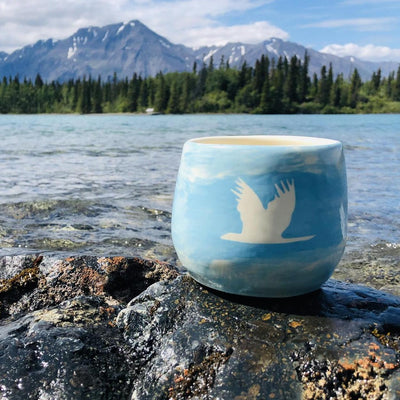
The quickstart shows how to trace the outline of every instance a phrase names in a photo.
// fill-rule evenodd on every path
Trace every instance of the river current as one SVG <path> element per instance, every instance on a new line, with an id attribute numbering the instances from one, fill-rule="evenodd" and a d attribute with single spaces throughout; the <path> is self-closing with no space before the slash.
<path id="1" fill-rule="evenodd" d="M 182 115 L 178 116 L 110 115 L 34 115 L 30 116 L 2 115 L 0 119 L 0 256 L 33 253 L 49 254 L 62 256 L 79 254 L 132 256 L 136 255 L 174 262 L 175 256 L 170 235 L 170 222 L 174 188 L 183 144 L 188 139 L 201 136 L 279 134 L 325 137 L 340 140 L 344 143 L 348 180 L 349 202 L 349 216 L 347 252 L 361 251 L 371 246 L 400 247 L 400 115 Z"/>

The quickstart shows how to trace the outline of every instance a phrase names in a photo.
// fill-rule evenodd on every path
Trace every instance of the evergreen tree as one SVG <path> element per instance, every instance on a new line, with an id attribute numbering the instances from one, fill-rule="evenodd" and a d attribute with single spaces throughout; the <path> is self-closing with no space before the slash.
<path id="1" fill-rule="evenodd" d="M 138 103 L 138 107 L 142 109 L 148 108 L 149 104 L 148 102 L 149 98 L 148 81 L 145 79 L 141 81 L 139 94 Z"/>
<path id="2" fill-rule="evenodd" d="M 155 102 L 154 104 L 155 108 L 158 112 L 162 112 L 166 111 L 169 99 L 167 86 L 165 80 L 164 75 L 160 72 L 157 76 L 157 86 L 155 96 Z"/>
<path id="3" fill-rule="evenodd" d="M 140 81 L 136 73 L 134 73 L 134 74 L 130 82 L 129 82 L 127 94 L 128 100 L 128 111 L 132 112 L 136 112 L 138 108 L 139 97 L 140 91 Z"/>
<path id="4" fill-rule="evenodd" d="M 333 82 L 332 65 L 330 65 L 329 71 L 327 75 L 326 66 L 324 65 L 321 69 L 321 74 L 318 86 L 318 94 L 317 99 L 319 103 L 323 106 L 326 106 L 329 102 L 330 98 L 330 94 Z"/>
<path id="5" fill-rule="evenodd" d="M 214 62 L 212 54 L 209 60 L 208 68 L 208 72 L 211 73 L 214 71 Z"/>
<path id="6" fill-rule="evenodd" d="M 176 114 L 181 112 L 180 105 L 180 95 L 178 82 L 177 78 L 173 80 L 171 87 L 167 110 L 169 113 Z"/>
<path id="7" fill-rule="evenodd" d="M 260 112 L 266 114 L 271 112 L 273 107 L 271 100 L 271 92 L 269 74 L 267 74 L 265 78 L 260 101 Z"/>
<path id="8" fill-rule="evenodd" d="M 255 89 L 257 93 L 261 94 L 263 88 L 264 82 L 266 76 L 267 70 L 269 67 L 269 59 L 262 55 L 260 60 L 256 60 L 254 74 L 254 83 Z"/>
<path id="9" fill-rule="evenodd" d="M 336 79 L 332 86 L 330 98 L 330 104 L 335 107 L 337 107 L 337 108 L 341 106 L 342 98 L 342 89 L 344 84 L 343 75 L 341 74 L 336 77 Z"/>
<path id="10" fill-rule="evenodd" d="M 290 63 L 284 87 L 284 95 L 289 103 L 293 103 L 298 101 L 297 91 L 298 85 L 299 74 L 300 68 L 298 60 L 296 56 L 293 56 L 290 61 Z"/>
<path id="11" fill-rule="evenodd" d="M 192 72 L 159 74 L 155 77 L 142 78 L 135 73 L 130 80 L 126 77 L 120 80 L 115 74 L 102 83 L 100 75 L 97 80 L 85 77 L 74 79 L 61 83 L 57 81 L 46 83 L 38 73 L 34 79 L 25 78 L 21 81 L 18 75 L 0 78 L 0 113 L 75 112 L 88 113 L 137 111 L 153 106 L 159 111 L 172 113 L 189 112 L 253 112 L 270 113 L 313 112 L 342 112 L 349 106 L 361 112 L 380 112 L 400 110 L 400 67 L 384 78 L 380 69 L 373 73 L 370 81 L 363 83 L 357 70 L 354 70 L 349 80 L 345 80 L 342 74 L 337 75 L 334 81 L 332 65 L 322 67 L 320 77 L 314 74 L 312 81 L 309 76 L 309 57 L 306 52 L 303 62 L 295 56 L 289 60 L 281 57 L 277 61 L 262 55 L 253 68 L 249 67 L 245 61 L 239 69 L 232 68 L 221 58 L 219 68 L 215 69 L 212 57 L 199 71 L 195 62 Z"/>
<path id="12" fill-rule="evenodd" d="M 83 80 L 82 87 L 78 103 L 78 108 L 80 113 L 83 114 L 87 114 L 91 112 L 92 105 L 91 98 L 91 89 L 90 85 L 91 81 L 90 77 L 88 82 L 85 76 L 84 75 Z"/>
<path id="13" fill-rule="evenodd" d="M 103 111 L 103 107 L 102 105 L 103 101 L 102 94 L 101 81 L 101 77 L 99 76 L 97 81 L 94 85 L 93 104 L 93 109 L 94 113 L 102 113 Z"/>
<path id="14" fill-rule="evenodd" d="M 309 73 L 308 69 L 309 63 L 309 57 L 307 52 L 306 50 L 304 57 L 303 65 L 300 64 L 299 80 L 298 87 L 298 99 L 299 103 L 303 103 L 306 99 L 308 92 L 309 92 L 310 80 L 308 73 Z"/>
<path id="15" fill-rule="evenodd" d="M 271 106 L 271 113 L 282 113 L 286 110 L 283 109 L 283 87 L 284 83 L 285 71 L 284 61 L 281 56 L 278 60 L 276 67 L 272 65 L 271 76 L 271 86 L 270 90 Z"/>
<path id="16" fill-rule="evenodd" d="M 400 101 L 400 65 L 397 70 L 396 78 L 394 82 L 394 86 L 392 92 L 392 99 L 395 101 Z"/>
<path id="17" fill-rule="evenodd" d="M 44 83 L 39 73 L 36 75 L 35 82 L 35 86 L 40 89 L 42 88 Z"/>
<path id="18" fill-rule="evenodd" d="M 240 70 L 238 80 L 238 89 L 240 89 L 246 85 L 250 82 L 252 73 L 252 70 L 249 66 L 248 68 L 247 64 L 245 60 Z"/>
<path id="19" fill-rule="evenodd" d="M 373 72 L 371 82 L 372 80 L 372 86 L 375 93 L 379 90 L 381 82 L 381 69 L 379 68 L 377 72 Z"/>
<path id="20" fill-rule="evenodd" d="M 349 98 L 348 103 L 351 108 L 356 108 L 359 97 L 359 93 L 362 83 L 361 78 L 358 72 L 357 68 L 355 68 L 352 75 L 350 83 Z"/>
<path id="21" fill-rule="evenodd" d="M 191 106 L 193 100 L 195 87 L 195 74 L 185 73 L 184 72 L 183 79 L 182 92 L 180 102 L 180 108 L 182 113 L 192 112 L 193 110 Z"/>
<path id="22" fill-rule="evenodd" d="M 198 75 L 196 91 L 196 97 L 202 97 L 205 93 L 206 89 L 206 85 L 208 73 L 207 67 L 204 63 L 203 66 Z"/>
<path id="23" fill-rule="evenodd" d="M 310 95 L 313 99 L 317 99 L 318 93 L 319 84 L 319 80 L 318 77 L 316 73 L 313 73 L 313 77 L 311 86 L 310 91 Z"/>
<path id="24" fill-rule="evenodd" d="M 386 84 L 386 95 L 388 98 L 392 98 L 392 84 L 394 80 L 394 72 L 391 72 L 388 76 Z"/>

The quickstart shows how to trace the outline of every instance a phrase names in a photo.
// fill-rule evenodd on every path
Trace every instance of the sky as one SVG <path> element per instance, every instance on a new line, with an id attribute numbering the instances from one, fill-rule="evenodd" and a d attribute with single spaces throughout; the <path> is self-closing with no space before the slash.
<path id="1" fill-rule="evenodd" d="M 316 50 L 342 56 L 351 55 L 364 60 L 377 61 L 400 61 L 400 0 L 84 0 L 0 0 L 0 50 L 9 53 L 28 44 L 32 44 L 41 39 L 63 39 L 72 35 L 80 28 L 92 26 L 100 26 L 137 19 L 154 31 L 174 43 L 194 47 L 213 44 L 220 45 L 229 42 L 258 43 L 272 37 L 276 37 L 301 44 Z"/>

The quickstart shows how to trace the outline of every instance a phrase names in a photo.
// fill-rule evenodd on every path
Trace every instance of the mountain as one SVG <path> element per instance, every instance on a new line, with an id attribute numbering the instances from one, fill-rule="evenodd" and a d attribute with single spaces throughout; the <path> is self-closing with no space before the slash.
<path id="1" fill-rule="evenodd" d="M 253 66 L 263 53 L 270 58 L 298 56 L 302 60 L 306 52 L 310 57 L 309 72 L 319 74 L 322 66 L 332 64 L 335 74 L 342 73 L 347 79 L 356 67 L 363 79 L 370 79 L 373 72 L 381 68 L 384 76 L 397 69 L 398 63 L 376 63 L 362 61 L 352 57 L 339 57 L 319 52 L 294 43 L 275 38 L 257 44 L 229 43 L 224 46 L 212 46 L 192 49 L 183 45 L 175 44 L 151 30 L 138 20 L 101 27 L 82 28 L 69 38 L 57 41 L 52 39 L 41 41 L 17 50 L 10 54 L 0 52 L 0 76 L 20 76 L 34 80 L 38 72 L 45 81 L 57 80 L 61 81 L 90 75 L 95 78 L 99 75 L 104 79 L 111 77 L 116 73 L 120 78 L 131 77 L 135 72 L 142 76 L 155 76 L 158 72 L 191 71 L 195 61 L 201 64 L 209 62 L 212 55 L 215 65 L 218 65 L 221 59 L 228 61 L 231 66 L 240 68 L 244 61 Z"/>
<path id="2" fill-rule="evenodd" d="M 207 63 L 212 55 L 214 63 L 218 63 L 222 56 L 231 66 L 240 67 L 245 60 L 248 65 L 254 65 L 256 61 L 263 54 L 267 56 L 271 59 L 276 59 L 280 56 L 289 58 L 296 56 L 303 61 L 306 51 L 310 58 L 309 69 L 309 74 L 319 74 L 323 65 L 327 66 L 331 63 L 335 74 L 343 73 L 344 78 L 349 78 L 356 67 L 361 76 L 365 80 L 369 80 L 374 72 L 381 68 L 383 75 L 387 75 L 398 68 L 399 63 L 390 62 L 378 63 L 362 61 L 353 57 L 340 57 L 333 55 L 319 52 L 310 48 L 307 48 L 299 44 L 275 38 L 272 38 L 257 44 L 229 43 L 223 46 L 204 47 L 199 49 L 195 52 L 197 59 L 202 59 Z"/>
<path id="3" fill-rule="evenodd" d="M 44 41 L 38 41 L 35 45 L 25 46 L 0 60 L 0 76 L 13 76 L 17 75 L 34 79 L 38 72 L 46 81 L 57 80 L 64 81 L 70 78 L 82 77 L 83 75 L 96 77 L 100 74 L 104 78 L 113 76 L 114 72 L 120 77 L 131 76 L 135 72 L 143 76 L 149 76 L 157 74 L 158 72 L 181 71 L 192 68 L 193 60 L 192 50 L 181 45 L 176 45 L 152 31 L 138 21 L 132 21 L 127 23 L 114 24 L 103 27 L 92 27 L 80 29 L 72 36 L 64 40 L 55 41 L 51 39 Z"/>

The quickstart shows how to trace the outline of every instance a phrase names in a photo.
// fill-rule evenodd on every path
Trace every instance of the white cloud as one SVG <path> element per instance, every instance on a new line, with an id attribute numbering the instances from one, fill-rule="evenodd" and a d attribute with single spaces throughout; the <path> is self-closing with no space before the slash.
<path id="1" fill-rule="evenodd" d="M 392 49 L 388 47 L 384 46 L 378 46 L 370 44 L 364 46 L 360 46 L 353 43 L 349 43 L 344 45 L 334 44 L 329 45 L 324 47 L 320 52 L 332 54 L 342 57 L 347 56 L 353 56 L 360 59 L 370 61 L 400 61 L 400 49 Z"/>
<path id="2" fill-rule="evenodd" d="M 287 33 L 265 21 L 250 23 L 245 25 L 229 26 L 220 22 L 220 18 L 229 13 L 241 13 L 275 1 L 273 0 L 165 0 L 87 0 L 83 2 L 79 0 L 32 0 L 28 2 L 24 0 L 0 0 L 0 50 L 11 51 L 41 39 L 62 39 L 71 35 L 80 28 L 91 26 L 99 26 L 136 19 L 141 21 L 155 31 L 173 42 L 194 46 L 225 43 L 232 40 L 238 40 L 250 42 L 261 41 L 272 36 L 283 38 L 289 38 Z"/>
<path id="3" fill-rule="evenodd" d="M 188 30 L 187 33 L 186 43 L 187 43 L 194 47 L 198 47 L 211 44 L 223 45 L 229 42 L 258 43 L 271 37 L 275 37 L 287 40 L 289 37 L 288 33 L 277 27 L 272 25 L 265 21 L 260 21 L 252 24 L 231 26 L 227 27 L 225 26 L 207 27 Z"/>
<path id="4" fill-rule="evenodd" d="M 382 17 L 378 18 L 360 18 L 338 19 L 334 19 L 321 21 L 314 23 L 303 25 L 303 27 L 324 28 L 339 28 L 348 27 L 360 31 L 367 31 L 388 30 L 393 25 L 397 23 L 398 19 L 393 17 Z"/>
<path id="5" fill-rule="evenodd" d="M 86 0 L 84 3 L 77 0 L 53 0 L 51 3 L 46 0 L 35 0 L 27 2 L 23 0 L 16 0 L 12 1 L 0 0 L 0 50 L 11 51 L 26 45 L 34 43 L 38 40 L 51 38 L 60 39 L 67 37 L 80 28 L 86 26 L 118 22 L 124 19 L 120 16 L 124 0 L 116 0 L 112 2 L 108 0 Z"/>

